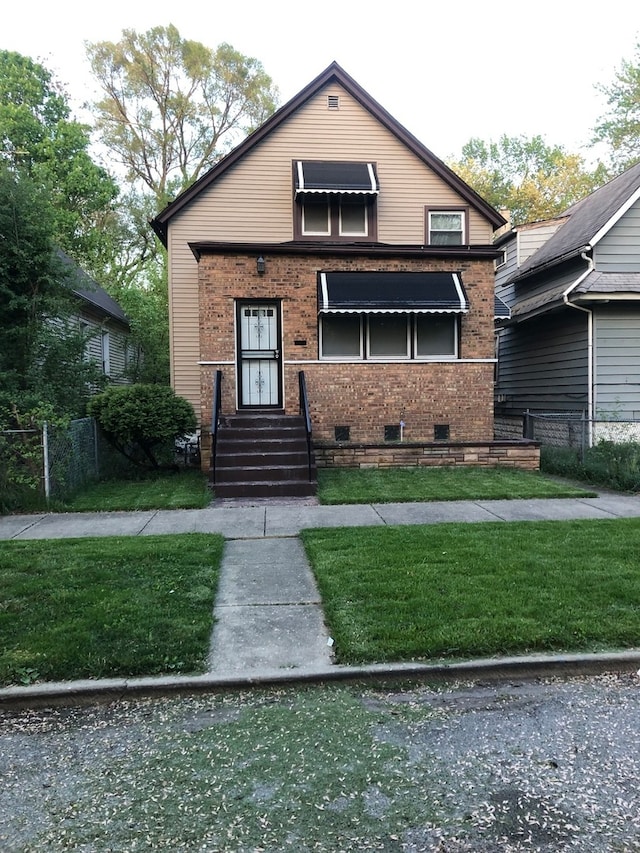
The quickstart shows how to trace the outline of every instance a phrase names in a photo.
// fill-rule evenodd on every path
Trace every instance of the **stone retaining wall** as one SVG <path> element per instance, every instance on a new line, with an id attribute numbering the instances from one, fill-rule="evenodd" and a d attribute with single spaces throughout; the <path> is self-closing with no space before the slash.
<path id="1" fill-rule="evenodd" d="M 455 466 L 507 467 L 538 471 L 540 463 L 540 447 L 538 442 L 521 440 L 517 441 L 498 441 L 468 444 L 458 443 L 391 444 L 379 445 L 354 444 L 344 445 L 314 444 L 314 450 L 318 468 L 346 467 L 351 468 L 366 468 Z"/>

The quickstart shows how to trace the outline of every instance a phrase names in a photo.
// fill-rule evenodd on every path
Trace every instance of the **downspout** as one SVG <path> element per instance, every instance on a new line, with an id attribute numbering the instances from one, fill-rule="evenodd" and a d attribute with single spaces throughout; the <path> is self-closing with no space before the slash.
<path id="1" fill-rule="evenodd" d="M 587 262 L 587 270 L 572 284 L 563 292 L 562 297 L 564 304 L 568 307 L 587 313 L 588 317 L 587 334 L 588 334 L 587 347 L 588 369 L 588 408 L 587 413 L 588 425 L 588 446 L 592 447 L 594 407 L 594 394 L 593 387 L 594 369 L 593 356 L 594 352 L 593 337 L 593 310 L 574 303 L 569 298 L 572 293 L 586 278 L 594 270 L 593 258 L 588 252 L 592 251 L 592 246 L 586 245 L 581 253 L 581 258 Z"/>

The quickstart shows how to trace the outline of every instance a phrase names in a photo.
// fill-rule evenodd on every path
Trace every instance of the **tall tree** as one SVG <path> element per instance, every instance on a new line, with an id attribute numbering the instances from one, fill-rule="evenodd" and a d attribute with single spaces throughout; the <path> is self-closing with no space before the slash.
<path id="1" fill-rule="evenodd" d="M 81 358 L 85 340 L 73 318 L 74 311 L 67 269 L 61 264 L 52 238 L 55 213 L 47 190 L 37 186 L 30 176 L 0 162 L 0 422 L 7 423 L 7 413 L 15 409 L 24 411 L 35 404 L 50 403 L 60 414 L 75 415 L 80 413 L 88 395 L 87 384 L 98 380 L 96 367 Z"/>
<path id="2" fill-rule="evenodd" d="M 148 223 L 174 195 L 187 187 L 243 137 L 263 122 L 275 109 L 278 92 L 258 60 L 243 55 L 226 43 L 212 49 L 196 41 L 184 39 L 174 25 L 139 32 L 125 29 L 119 42 L 99 42 L 87 45 L 87 55 L 103 96 L 94 106 L 97 133 L 112 162 L 120 164 L 129 188 L 122 201 L 117 227 L 121 229 L 121 252 L 105 284 L 123 306 L 131 321 L 133 333 L 144 350 L 144 359 L 134 370 L 134 379 L 146 382 L 168 382 L 168 313 L 167 280 L 164 252 L 151 234 Z"/>
<path id="3" fill-rule="evenodd" d="M 258 60 L 244 56 L 227 43 L 211 49 L 198 42 L 182 38 L 176 26 L 170 25 L 139 33 L 131 29 L 123 30 L 121 41 L 89 43 L 86 47 L 93 72 L 105 96 L 95 104 L 96 125 L 104 145 L 126 171 L 127 180 L 141 185 L 156 198 L 156 213 L 175 194 L 185 188 L 214 163 L 242 136 L 260 124 L 275 108 L 277 91 Z"/>
<path id="4" fill-rule="evenodd" d="M 613 168 L 617 172 L 624 171 L 640 159 L 640 40 L 636 45 L 634 57 L 630 60 L 623 60 L 611 83 L 599 85 L 595 87 L 605 95 L 609 108 L 608 112 L 602 117 L 594 129 L 594 143 L 604 142 L 608 145 Z"/>
<path id="5" fill-rule="evenodd" d="M 524 136 L 510 137 L 503 135 L 498 142 L 486 142 L 474 137 L 463 147 L 460 160 L 449 163 L 454 171 L 496 208 L 509 210 L 513 224 L 550 218 L 558 214 L 605 182 L 608 176 L 602 164 L 589 171 L 582 156 L 568 153 L 562 146 L 549 146 L 540 135 L 530 138 Z"/>
<path id="6" fill-rule="evenodd" d="M 0 159 L 30 177 L 33 182 L 47 193 L 51 202 L 51 235 L 58 245 L 93 273 L 101 265 L 104 248 L 101 225 L 113 212 L 113 204 L 118 192 L 117 184 L 89 155 L 90 137 L 88 127 L 72 119 L 67 99 L 60 86 L 45 67 L 17 53 L 4 50 L 0 52 Z"/>

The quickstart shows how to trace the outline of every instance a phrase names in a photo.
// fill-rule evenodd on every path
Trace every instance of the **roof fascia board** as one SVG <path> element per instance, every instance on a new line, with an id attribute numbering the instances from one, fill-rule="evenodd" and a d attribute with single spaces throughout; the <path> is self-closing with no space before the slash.
<path id="1" fill-rule="evenodd" d="M 583 303 L 598 303 L 636 301 L 640 300 L 640 293 L 631 291 L 624 291 L 615 293 L 589 293 L 579 294 L 573 301 Z"/>
<path id="2" fill-rule="evenodd" d="M 192 185 L 183 192 L 151 221 L 152 228 L 166 246 L 168 224 L 170 219 L 202 190 L 214 181 L 323 88 L 333 81 L 341 85 L 346 91 L 439 176 L 485 216 L 497 228 L 507 223 L 503 216 L 483 199 L 404 127 L 400 124 L 349 75 L 335 62 L 334 62 L 288 102 L 279 109 L 257 129 Z"/>
<path id="3" fill-rule="evenodd" d="M 505 283 L 512 284 L 518 283 L 546 271 L 551 268 L 558 266 L 567 261 L 578 258 L 592 249 L 591 244 L 587 244 L 567 252 L 563 255 L 550 259 L 544 263 L 530 269 L 523 274 L 517 275 Z"/>
<path id="4" fill-rule="evenodd" d="M 72 290 L 74 296 L 91 308 L 94 311 L 103 317 L 112 319 L 128 327 L 129 329 L 129 321 L 125 314 L 119 315 L 104 306 L 93 300 L 88 296 L 86 292 L 81 292 L 77 290 Z"/>
<path id="5" fill-rule="evenodd" d="M 640 185 L 599 230 L 590 241 L 591 246 L 595 246 L 635 203 L 640 197 Z"/>
<path id="6" fill-rule="evenodd" d="M 418 245 L 360 244 L 288 243 L 284 244 L 244 243 L 205 241 L 195 241 L 188 244 L 197 261 L 205 254 L 259 254 L 264 256 L 273 255 L 310 255 L 378 257 L 414 257 L 452 259 L 480 260 L 495 259 L 503 253 L 492 245 L 436 247 Z"/>

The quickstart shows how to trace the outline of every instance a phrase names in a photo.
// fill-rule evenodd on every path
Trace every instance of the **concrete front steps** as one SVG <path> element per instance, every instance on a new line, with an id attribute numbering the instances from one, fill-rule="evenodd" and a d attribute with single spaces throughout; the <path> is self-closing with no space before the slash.
<path id="1" fill-rule="evenodd" d="M 310 472 L 306 430 L 303 417 L 288 415 L 281 413 L 249 412 L 222 416 L 218 430 L 216 454 L 212 461 L 211 478 L 216 497 L 222 498 L 237 497 L 295 497 L 316 495 L 317 475 L 315 461 L 312 454 Z"/>

